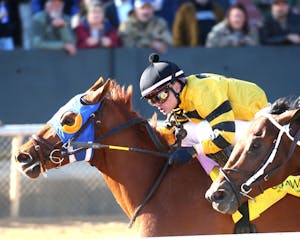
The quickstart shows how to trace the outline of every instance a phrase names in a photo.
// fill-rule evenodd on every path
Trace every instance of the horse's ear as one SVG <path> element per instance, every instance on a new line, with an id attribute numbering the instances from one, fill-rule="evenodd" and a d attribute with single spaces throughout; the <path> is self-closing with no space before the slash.
<path id="1" fill-rule="evenodd" d="M 278 122 L 282 125 L 290 124 L 290 132 L 292 135 L 296 134 L 299 129 L 300 125 L 300 108 L 292 110 L 290 110 L 283 113 L 278 116 L 279 118 Z"/>
<path id="2" fill-rule="evenodd" d="M 95 104 L 102 100 L 110 88 L 111 81 L 109 78 L 102 86 L 100 83 L 100 87 L 97 88 L 99 89 L 93 89 L 93 88 L 95 85 L 91 88 L 93 91 L 84 96 L 83 97 L 85 101 L 86 102 L 90 104 Z M 100 79 L 95 83 L 96 85 L 97 83 Z"/>
<path id="3" fill-rule="evenodd" d="M 102 84 L 103 86 L 104 81 L 103 77 L 100 77 L 86 92 L 94 91 L 100 87 Z"/>
<path id="4" fill-rule="evenodd" d="M 290 121 L 291 124 L 295 123 L 299 125 L 300 125 L 300 108 L 299 108 L 295 110 L 293 110 L 293 115 Z"/>
<path id="5" fill-rule="evenodd" d="M 133 89 L 132 85 L 129 85 L 126 91 L 126 103 L 128 106 L 128 108 L 132 110 L 132 99 Z"/>
<path id="6" fill-rule="evenodd" d="M 278 114 L 277 121 L 282 125 L 284 125 L 290 123 L 296 123 L 300 124 L 300 108 L 297 109 L 286 111 L 283 113 L 279 115 Z"/>

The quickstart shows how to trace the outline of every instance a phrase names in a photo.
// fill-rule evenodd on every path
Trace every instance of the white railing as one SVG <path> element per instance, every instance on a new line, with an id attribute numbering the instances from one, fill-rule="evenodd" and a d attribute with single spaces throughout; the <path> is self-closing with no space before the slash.
<path id="1" fill-rule="evenodd" d="M 284 240 L 288 239 L 291 240 L 295 240 L 299 239 L 300 235 L 300 232 L 283 232 L 281 233 L 261 233 L 241 234 L 236 234 L 216 235 L 207 235 L 187 236 L 163 237 L 142 238 L 144 239 L 159 240 L 165 240 L 163 239 L 170 240 L 179 240 L 183 239 L 190 240 L 241 240 L 239 239 L 248 240 L 278 240 L 276 239 Z"/>
<path id="2" fill-rule="evenodd" d="M 29 136 L 35 133 L 42 128 L 43 124 L 25 124 L 21 125 L 6 125 L 0 126 L 0 136 L 7 137 L 12 137 L 11 147 L 10 170 L 9 188 L 10 208 L 10 217 L 16 217 L 19 215 L 20 197 L 20 174 L 16 167 L 16 163 L 14 158 L 14 154 L 17 150 L 22 144 L 25 137 Z"/>

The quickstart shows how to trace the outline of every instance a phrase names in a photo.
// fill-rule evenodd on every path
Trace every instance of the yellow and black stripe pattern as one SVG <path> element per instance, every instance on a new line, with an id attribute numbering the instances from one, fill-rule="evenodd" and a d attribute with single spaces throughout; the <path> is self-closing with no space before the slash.
<path id="1" fill-rule="evenodd" d="M 213 131 L 212 136 L 208 139 L 203 140 L 202 144 L 205 154 L 213 154 L 233 144 L 235 135 L 235 120 L 252 120 L 256 112 L 257 112 L 268 105 L 267 98 L 263 90 L 253 83 L 237 79 L 229 78 L 220 75 L 212 74 L 203 74 L 200 76 L 192 75 L 187 78 L 187 82 L 180 95 L 181 102 L 179 107 L 189 119 L 194 122 L 198 122 L 204 119 L 208 121 Z"/>

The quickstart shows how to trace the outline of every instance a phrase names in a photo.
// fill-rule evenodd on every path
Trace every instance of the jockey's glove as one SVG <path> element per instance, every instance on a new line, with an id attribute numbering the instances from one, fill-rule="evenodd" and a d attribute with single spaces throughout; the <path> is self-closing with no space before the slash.
<path id="1" fill-rule="evenodd" d="M 179 148 L 173 151 L 169 157 L 169 165 L 178 164 L 183 164 L 188 162 L 198 155 L 197 152 L 194 147 L 186 147 L 184 148 Z"/>

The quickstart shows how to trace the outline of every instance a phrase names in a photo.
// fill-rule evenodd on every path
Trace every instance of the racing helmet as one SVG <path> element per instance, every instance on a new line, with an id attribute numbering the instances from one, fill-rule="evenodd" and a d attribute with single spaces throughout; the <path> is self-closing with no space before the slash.
<path id="1" fill-rule="evenodd" d="M 140 89 L 142 97 L 152 96 L 159 91 L 165 87 L 171 82 L 173 82 L 178 78 L 184 77 L 184 71 L 175 64 L 171 62 L 167 61 L 159 61 L 159 55 L 154 53 L 149 55 L 149 62 L 151 63 L 144 71 L 141 76 L 140 81 Z"/>

